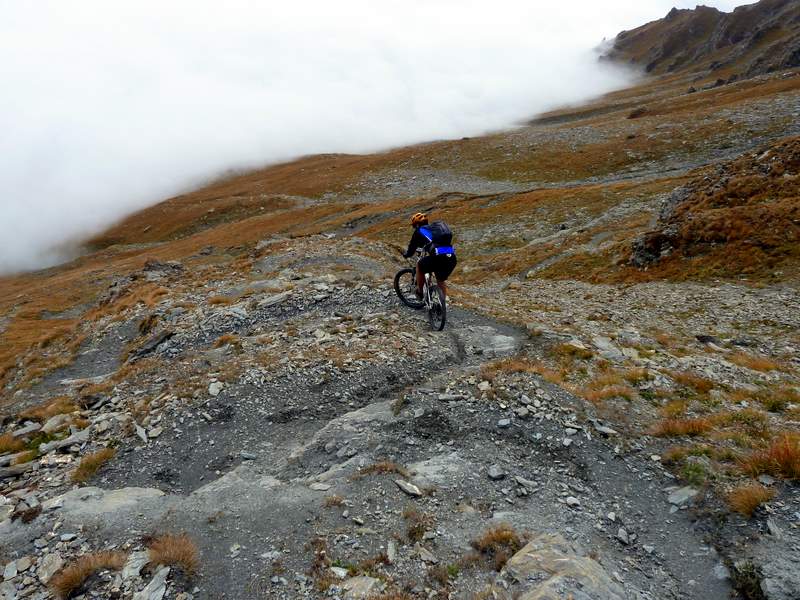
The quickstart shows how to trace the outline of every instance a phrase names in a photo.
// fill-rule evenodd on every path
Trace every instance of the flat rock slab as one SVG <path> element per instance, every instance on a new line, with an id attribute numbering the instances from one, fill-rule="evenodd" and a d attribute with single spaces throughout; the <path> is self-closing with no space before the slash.
<path id="1" fill-rule="evenodd" d="M 66 515 L 81 517 L 99 515 L 105 515 L 118 512 L 126 512 L 138 509 L 142 503 L 164 497 L 164 492 L 153 488 L 140 488 L 132 487 L 115 490 L 105 490 L 95 487 L 86 487 L 73 490 L 43 503 L 44 510 L 56 510 Z"/>

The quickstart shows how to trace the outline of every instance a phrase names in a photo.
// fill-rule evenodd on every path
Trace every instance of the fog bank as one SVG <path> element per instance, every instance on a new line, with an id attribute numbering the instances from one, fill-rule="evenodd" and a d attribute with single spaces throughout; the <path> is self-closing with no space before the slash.
<path id="1" fill-rule="evenodd" d="M 0 274 L 50 265 L 66 258 L 63 247 L 94 233 L 131 212 L 186 190 L 226 170 L 256 167 L 302 155 L 324 152 L 367 152 L 419 141 L 477 134 L 505 127 L 560 104 L 575 103 L 628 84 L 630 75 L 598 64 L 592 50 L 604 37 L 665 15 L 675 0 L 621 0 L 548 3 L 517 0 L 380 0 L 297 1 L 293 3 L 230 1 L 223 3 L 175 0 L 168 3 L 90 0 L 21 2 L 0 0 L 0 133 Z M 731 8 L 733 2 L 715 2 L 719 8 Z"/>

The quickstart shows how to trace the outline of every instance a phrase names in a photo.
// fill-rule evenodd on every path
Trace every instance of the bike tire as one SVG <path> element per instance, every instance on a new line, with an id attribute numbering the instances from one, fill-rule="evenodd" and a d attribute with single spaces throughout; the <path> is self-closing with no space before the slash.
<path id="1" fill-rule="evenodd" d="M 400 270 L 395 276 L 394 281 L 394 288 L 401 301 L 408 307 L 418 310 L 424 308 L 424 302 L 417 299 L 415 294 L 416 284 L 416 270 L 409 268 Z"/>
<path id="2" fill-rule="evenodd" d="M 447 314 L 446 307 L 446 298 L 444 293 L 439 286 L 433 286 L 430 291 L 432 298 L 431 307 L 428 312 L 429 320 L 431 327 L 434 331 L 441 331 L 445 328 Z"/>

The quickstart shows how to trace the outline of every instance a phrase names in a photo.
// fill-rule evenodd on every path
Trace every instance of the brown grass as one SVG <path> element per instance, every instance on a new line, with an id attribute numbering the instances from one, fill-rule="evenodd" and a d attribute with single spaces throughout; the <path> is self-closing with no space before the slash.
<path id="1" fill-rule="evenodd" d="M 410 471 L 401 465 L 391 461 L 381 461 L 363 468 L 353 474 L 352 479 L 358 479 L 375 474 L 396 474 L 406 479 L 410 478 L 412 474 Z"/>
<path id="2" fill-rule="evenodd" d="M 762 504 L 772 499 L 775 495 L 775 491 L 757 483 L 754 482 L 737 487 L 728 494 L 728 503 L 731 509 L 747 517 L 751 517 L 757 508 Z"/>
<path id="3" fill-rule="evenodd" d="M 496 571 L 500 571 L 507 561 L 517 552 L 523 547 L 523 538 L 508 524 L 501 524 L 487 530 L 479 537 L 473 540 L 471 545 L 477 552 L 491 560 Z"/>
<path id="4" fill-rule="evenodd" d="M 586 360 L 590 359 L 594 356 L 594 352 L 588 349 L 579 347 L 569 343 L 563 343 L 555 345 L 552 349 L 552 352 L 557 356 L 568 357 Z"/>
<path id="5" fill-rule="evenodd" d="M 780 369 L 780 365 L 776 362 L 768 358 L 761 356 L 756 356 L 744 353 L 738 352 L 730 355 L 726 358 L 731 362 L 742 367 L 761 372 L 767 372 Z"/>
<path id="6" fill-rule="evenodd" d="M 800 479 L 800 434 L 793 432 L 783 434 L 773 441 L 766 449 L 754 452 L 739 462 L 740 466 L 744 472 L 752 476 L 757 476 L 761 474 L 767 474 L 777 477 L 789 479 Z"/>
<path id="7" fill-rule="evenodd" d="M 691 388 L 700 394 L 706 394 L 716 385 L 713 381 L 691 373 L 685 372 L 673 372 L 667 373 L 675 382 L 682 386 Z"/>
<path id="8" fill-rule="evenodd" d="M 424 535 L 434 524 L 434 517 L 428 513 L 422 512 L 411 506 L 407 506 L 404 510 L 402 514 L 407 523 L 407 529 L 406 533 L 407 537 L 410 542 L 416 542 L 422 540 Z"/>
<path id="9" fill-rule="evenodd" d="M 213 296 L 208 299 L 208 305 L 229 305 L 235 302 L 235 298 L 231 297 L 223 296 Z"/>
<path id="10" fill-rule="evenodd" d="M 11 453 L 22 451 L 25 447 L 25 443 L 21 440 L 14 437 L 10 432 L 0 435 L 0 453 L 12 452 Z"/>
<path id="11" fill-rule="evenodd" d="M 485 364 L 481 367 L 480 376 L 487 381 L 493 381 L 495 377 L 501 374 L 526 373 L 537 374 L 550 383 L 560 384 L 564 382 L 565 374 L 564 372 L 555 371 L 541 364 L 524 357 L 512 357 L 508 358 L 500 359 Z"/>
<path id="12" fill-rule="evenodd" d="M 54 575 L 50 582 L 50 586 L 56 596 L 63 600 L 70 597 L 73 593 L 80 589 L 84 582 L 95 573 L 107 569 L 120 570 L 125 564 L 127 557 L 126 553 L 115 551 L 103 551 L 82 556 Z"/>
<path id="13" fill-rule="evenodd" d="M 732 401 L 738 403 L 742 401 L 754 402 L 758 402 L 767 410 L 771 412 L 783 412 L 789 403 L 800 404 L 800 394 L 794 389 L 787 386 L 780 385 L 757 390 L 755 392 L 739 389 L 732 392 L 730 396 Z"/>
<path id="14" fill-rule="evenodd" d="M 80 463 L 71 476 L 72 482 L 80 483 L 88 481 L 103 465 L 114 457 L 117 451 L 112 448 L 105 448 L 82 457 Z"/>
<path id="15" fill-rule="evenodd" d="M 232 345 L 236 346 L 241 344 L 241 340 L 239 336 L 235 334 L 224 334 L 218 338 L 214 343 L 213 348 L 219 348 L 228 345 Z"/>
<path id="16" fill-rule="evenodd" d="M 42 423 L 46 422 L 50 418 L 59 414 L 68 414 L 76 411 L 80 408 L 67 396 L 61 396 L 54 399 L 49 403 L 45 405 L 25 410 L 18 415 L 19 419 L 36 421 Z"/>
<path id="17" fill-rule="evenodd" d="M 38 453 L 36 450 L 30 450 L 19 454 L 11 463 L 13 465 L 17 465 L 26 463 L 31 461 L 38 457 Z"/>
<path id="18" fill-rule="evenodd" d="M 678 399 L 680 400 L 672 400 L 660 408 L 660 412 L 662 416 L 668 419 L 674 419 L 682 416 L 686 412 L 688 405 L 687 401 Z"/>
<path id="19" fill-rule="evenodd" d="M 149 560 L 150 564 L 177 567 L 181 569 L 187 576 L 191 577 L 195 575 L 200 565 L 200 555 L 197 547 L 187 533 L 179 534 L 165 534 L 152 540 L 148 545 Z"/>
<path id="20" fill-rule="evenodd" d="M 663 420 L 655 425 L 651 431 L 652 435 L 663 437 L 698 436 L 710 430 L 713 426 L 713 422 L 706 418 L 669 418 Z"/>
<path id="21" fill-rule="evenodd" d="M 653 379 L 652 373 L 647 368 L 631 368 L 622 373 L 622 377 L 629 383 L 634 385 L 646 381 Z"/>
<path id="22" fill-rule="evenodd" d="M 624 398 L 631 401 L 636 395 L 636 391 L 631 387 L 625 384 L 622 374 L 612 371 L 605 371 L 598 375 L 583 388 L 578 390 L 578 394 L 593 404 L 599 404 L 605 400 L 612 398 Z"/>

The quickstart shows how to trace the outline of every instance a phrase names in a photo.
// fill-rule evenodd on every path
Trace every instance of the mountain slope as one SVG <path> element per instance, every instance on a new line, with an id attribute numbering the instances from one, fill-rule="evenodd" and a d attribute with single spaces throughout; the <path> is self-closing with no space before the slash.
<path id="1" fill-rule="evenodd" d="M 143 210 L 89 241 L 82 257 L 52 269 L 0 279 L 0 513 L 2 598 L 52 598 L 48 578 L 90 551 L 117 550 L 130 564 L 120 575 L 103 572 L 88 579 L 80 593 L 95 598 L 163 598 L 188 600 L 370 598 L 381 600 L 553 596 L 603 599 L 794 600 L 800 596 L 799 474 L 800 470 L 800 213 L 800 76 L 787 70 L 686 93 L 693 72 L 650 78 L 585 106 L 556 111 L 528 125 L 484 137 L 434 142 L 367 156 L 319 155 L 234 176 Z M 430 332 L 423 314 L 402 307 L 391 286 L 412 213 L 423 210 L 453 226 L 460 263 L 451 280 L 446 331 Z M 137 569 L 160 534 L 187 531 L 202 552 L 193 582 L 174 561 L 163 569 Z M 182 538 L 181 554 L 192 557 L 191 543 Z"/>
<path id="2" fill-rule="evenodd" d="M 698 72 L 718 72 L 728 77 L 733 75 L 747 77 L 772 71 L 800 66 L 800 4 L 795 0 L 762 0 L 755 4 L 739 7 L 729 14 L 703 5 L 691 10 L 672 9 L 665 18 L 647 24 L 633 30 L 621 32 L 615 39 L 613 47 L 606 55 L 608 59 L 642 67 L 649 73 L 659 74 L 685 71 Z"/>

